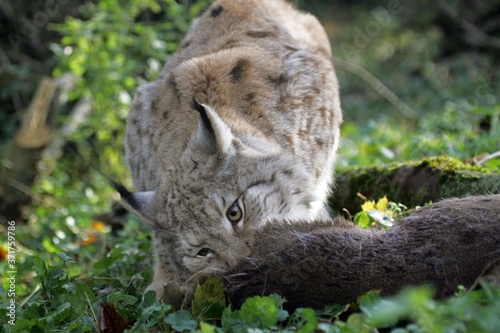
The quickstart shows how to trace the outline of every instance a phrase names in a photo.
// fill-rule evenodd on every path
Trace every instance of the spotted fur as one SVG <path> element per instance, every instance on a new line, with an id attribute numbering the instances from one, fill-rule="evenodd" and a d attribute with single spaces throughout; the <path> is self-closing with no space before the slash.
<path id="1" fill-rule="evenodd" d="M 125 145 L 127 159 L 137 192 L 126 196 L 125 203 L 144 220 L 153 227 L 156 259 L 154 280 L 150 287 L 161 297 L 165 286 L 173 285 L 184 292 L 190 291 L 197 275 L 227 270 L 250 252 L 254 232 L 271 219 L 306 220 L 324 216 L 324 205 L 332 180 L 333 167 L 339 139 L 339 126 L 342 122 L 337 81 L 332 64 L 330 44 L 322 27 L 313 16 L 298 11 L 282 0 L 218 0 L 194 22 L 182 45 L 169 59 L 158 79 L 139 88 L 128 120 Z M 243 213 L 240 221 L 231 221 L 228 212 L 231 207 L 239 207 Z"/>

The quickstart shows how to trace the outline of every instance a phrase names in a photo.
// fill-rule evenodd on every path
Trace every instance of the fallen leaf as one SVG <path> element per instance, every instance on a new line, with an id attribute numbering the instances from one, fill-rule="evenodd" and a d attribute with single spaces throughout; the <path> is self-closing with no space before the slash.
<path id="1" fill-rule="evenodd" d="M 6 261 L 8 254 L 9 253 L 2 248 L 0 248 L 0 261 Z"/>
<path id="2" fill-rule="evenodd" d="M 81 241 L 81 245 L 85 246 L 90 245 L 96 242 L 97 241 L 97 237 L 96 235 L 91 233 L 87 233 L 85 236 L 85 238 Z"/>
<path id="3" fill-rule="evenodd" d="M 121 333 L 130 328 L 128 324 L 126 319 L 117 312 L 114 305 L 106 302 L 100 302 L 99 319 L 99 333 Z"/>

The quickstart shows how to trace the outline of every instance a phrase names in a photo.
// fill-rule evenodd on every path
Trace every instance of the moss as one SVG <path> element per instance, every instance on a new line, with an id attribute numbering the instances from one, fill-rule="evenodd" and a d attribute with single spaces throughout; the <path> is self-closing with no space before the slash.
<path id="1" fill-rule="evenodd" d="M 431 157 L 423 159 L 420 163 L 426 163 L 430 168 L 439 170 L 447 172 L 454 172 L 465 171 L 476 172 L 487 173 L 486 169 L 478 165 L 474 165 L 465 163 L 455 158 L 447 156 L 440 156 L 436 157 Z"/>
<path id="2" fill-rule="evenodd" d="M 390 165 L 386 168 L 381 168 L 392 172 L 400 168 L 405 166 L 416 167 L 425 167 L 434 170 L 438 170 L 442 172 L 460 172 L 465 171 L 487 173 L 488 171 L 484 168 L 480 166 L 465 163 L 458 159 L 452 157 L 446 156 L 439 156 L 435 157 L 428 157 L 418 161 L 412 161 L 396 163 Z"/>
<path id="3" fill-rule="evenodd" d="M 338 172 L 335 191 L 328 201 L 337 211 L 345 208 L 351 212 L 359 211 L 359 207 L 363 201 L 357 196 L 358 192 L 371 199 L 377 199 L 387 194 L 390 200 L 403 203 L 409 207 L 424 204 L 430 201 L 437 201 L 445 197 L 471 195 L 475 195 L 498 192 L 500 187 L 500 175 L 492 173 L 481 167 L 468 164 L 454 158 L 444 156 L 427 158 L 417 161 L 413 161 L 392 164 L 385 167 L 376 166 L 366 167 L 354 167 Z"/>
<path id="4" fill-rule="evenodd" d="M 412 161 L 398 162 L 390 164 L 386 166 L 367 166 L 365 167 L 353 166 L 340 171 L 343 172 L 349 172 L 355 170 L 360 170 L 371 169 L 379 171 L 386 171 L 390 172 L 400 168 L 406 166 L 416 167 L 425 165 L 433 169 L 437 169 L 443 171 L 464 171 L 479 172 L 488 173 L 487 169 L 480 166 L 465 163 L 458 159 L 452 157 L 446 156 L 439 156 L 435 157 L 428 157 L 421 160 L 416 161 Z"/>

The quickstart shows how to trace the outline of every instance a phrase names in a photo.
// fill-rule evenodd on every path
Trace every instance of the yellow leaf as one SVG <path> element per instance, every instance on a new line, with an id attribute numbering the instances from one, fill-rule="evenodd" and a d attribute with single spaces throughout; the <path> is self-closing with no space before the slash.
<path id="1" fill-rule="evenodd" d="M 94 220 L 92 223 L 92 229 L 98 232 L 103 232 L 106 228 L 106 224 L 101 221 L 97 220 Z"/>
<path id="2" fill-rule="evenodd" d="M 384 211 L 389 207 L 389 201 L 385 195 L 383 198 L 379 199 L 376 205 L 376 209 L 383 212 Z"/>
<path id="3" fill-rule="evenodd" d="M 361 207 L 363 211 L 367 211 L 376 209 L 374 201 L 364 201 L 366 202 L 362 204 Z"/>

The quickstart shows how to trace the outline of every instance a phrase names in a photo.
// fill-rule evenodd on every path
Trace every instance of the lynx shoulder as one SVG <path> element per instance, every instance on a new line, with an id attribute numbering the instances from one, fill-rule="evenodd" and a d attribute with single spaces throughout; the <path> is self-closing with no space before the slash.
<path id="1" fill-rule="evenodd" d="M 154 244 L 156 260 L 154 281 L 150 287 L 161 295 L 165 286 L 170 285 L 187 292 L 192 286 L 191 279 L 201 274 L 223 271 L 231 268 L 250 252 L 254 233 L 268 221 L 277 218 L 308 220 L 324 216 L 324 205 L 332 179 L 334 161 L 339 139 L 339 126 L 342 121 L 337 81 L 332 65 L 330 44 L 322 27 L 314 17 L 295 9 L 283 0 L 218 0 L 195 21 L 177 52 L 170 57 L 158 79 L 139 88 L 128 120 L 125 146 L 127 159 L 137 192 L 123 192 L 124 203 L 154 229 Z"/>
<path id="2" fill-rule="evenodd" d="M 358 297 L 372 290 L 378 290 L 383 295 L 393 294 L 410 285 L 434 284 L 438 298 L 456 293 L 458 286 L 472 287 L 479 277 L 500 286 L 500 195 L 492 195 L 445 200 L 421 209 L 403 219 L 397 226 L 385 231 L 360 229 L 339 218 L 336 222 L 321 222 L 289 225 L 285 223 L 269 225 L 257 233 L 253 253 L 236 268 L 225 275 L 228 293 L 232 296 L 233 303 L 240 304 L 250 296 L 277 293 L 289 300 L 285 305 L 290 309 L 301 307 L 323 308 L 327 304 L 354 303 Z"/>

